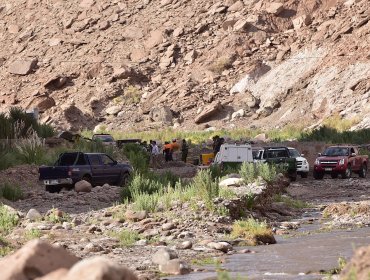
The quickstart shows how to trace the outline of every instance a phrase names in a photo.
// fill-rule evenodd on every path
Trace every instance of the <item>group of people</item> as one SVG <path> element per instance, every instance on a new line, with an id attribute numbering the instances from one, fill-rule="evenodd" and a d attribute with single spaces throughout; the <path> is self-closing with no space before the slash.
<path id="1" fill-rule="evenodd" d="M 162 152 L 165 158 L 166 162 L 175 160 L 174 159 L 174 154 L 177 154 L 180 150 L 181 149 L 181 160 L 185 162 L 186 162 L 188 154 L 189 148 L 187 141 L 184 139 L 182 140 L 181 147 L 180 146 L 177 141 L 177 139 L 173 139 L 170 143 L 170 141 L 166 141 L 164 144 Z M 149 151 L 152 156 L 156 156 L 160 154 L 160 149 L 158 146 L 157 142 L 153 140 L 150 140 L 149 149 Z"/>
<path id="2" fill-rule="evenodd" d="M 215 155 L 219 152 L 222 145 L 223 144 L 225 143 L 225 139 L 221 137 L 221 138 L 217 135 L 212 138 L 213 142 L 213 145 L 212 146 L 214 155 L 217 156 Z"/>

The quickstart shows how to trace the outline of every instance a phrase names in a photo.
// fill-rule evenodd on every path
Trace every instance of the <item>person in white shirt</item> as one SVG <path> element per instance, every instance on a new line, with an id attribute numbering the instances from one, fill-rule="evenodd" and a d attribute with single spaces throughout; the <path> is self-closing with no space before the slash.
<path id="1" fill-rule="evenodd" d="M 160 154 L 158 145 L 157 145 L 156 141 L 152 141 L 152 155 L 158 155 Z"/>

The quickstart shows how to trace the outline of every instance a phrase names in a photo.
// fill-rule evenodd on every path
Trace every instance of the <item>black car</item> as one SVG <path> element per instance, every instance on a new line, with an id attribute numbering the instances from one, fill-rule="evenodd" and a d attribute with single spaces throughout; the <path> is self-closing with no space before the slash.
<path id="1" fill-rule="evenodd" d="M 54 166 L 43 166 L 39 167 L 39 180 L 43 182 L 47 191 L 54 192 L 58 192 L 65 186 L 73 187 L 75 183 L 81 180 L 85 180 L 91 183 L 93 186 L 100 185 L 107 183 L 111 185 L 123 186 L 127 185 L 129 179 L 132 172 L 132 168 L 129 164 L 119 163 L 106 154 L 102 153 L 93 153 L 71 152 L 60 154 L 60 156 Z"/>

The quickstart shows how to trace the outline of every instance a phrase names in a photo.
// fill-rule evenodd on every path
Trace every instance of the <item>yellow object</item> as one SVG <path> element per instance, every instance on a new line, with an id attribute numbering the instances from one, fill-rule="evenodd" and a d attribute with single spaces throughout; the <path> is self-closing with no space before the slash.
<path id="1" fill-rule="evenodd" d="M 215 155 L 213 154 L 215 153 L 210 153 L 208 154 L 201 154 L 201 161 L 202 165 L 209 165 L 213 160 Z"/>

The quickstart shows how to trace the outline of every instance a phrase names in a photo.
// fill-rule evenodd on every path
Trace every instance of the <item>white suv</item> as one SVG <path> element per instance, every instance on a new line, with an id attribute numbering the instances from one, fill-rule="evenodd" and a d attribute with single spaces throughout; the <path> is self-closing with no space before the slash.
<path id="1" fill-rule="evenodd" d="M 299 153 L 295 148 L 288 147 L 290 155 L 290 156 L 296 159 L 297 167 L 297 174 L 298 174 L 303 178 L 307 178 L 308 176 L 309 168 L 309 164 L 306 158 L 302 157 L 305 155 Z"/>

